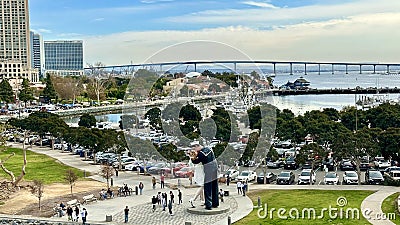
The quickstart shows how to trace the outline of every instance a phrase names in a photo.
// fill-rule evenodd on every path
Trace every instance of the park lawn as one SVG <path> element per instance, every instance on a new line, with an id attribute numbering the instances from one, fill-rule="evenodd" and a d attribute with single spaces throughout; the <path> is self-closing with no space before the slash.
<path id="1" fill-rule="evenodd" d="M 395 213 L 395 215 L 396 215 L 394 220 L 390 220 L 396 224 L 400 225 L 400 217 L 398 213 L 397 206 L 397 198 L 399 195 L 399 193 L 394 193 L 386 198 L 383 202 L 382 204 L 382 208 L 381 208 L 383 212 L 384 213 L 389 216 L 389 213 Z"/>
<path id="2" fill-rule="evenodd" d="M 64 179 L 67 169 L 72 169 L 77 175 L 79 179 L 83 178 L 84 172 L 80 170 L 67 166 L 52 158 L 48 156 L 40 154 L 27 150 L 27 165 L 25 170 L 26 172 L 24 179 L 25 181 L 42 180 L 45 184 L 58 183 L 67 183 L 65 179 Z M 16 154 L 4 164 L 7 169 L 13 172 L 16 178 L 21 174 L 21 170 L 23 163 L 22 149 L 13 148 L 9 148 L 5 151 L 0 153 L 0 158 L 4 159 L 8 156 L 13 152 Z M 4 171 L 0 169 L 0 178 L 10 179 L 10 177 Z"/>
<path id="3" fill-rule="evenodd" d="M 263 207 L 265 203 L 267 203 L 268 213 L 266 218 L 259 218 L 257 214 L 258 209 L 255 209 L 247 216 L 233 224 L 237 225 L 279 225 L 283 224 L 296 225 L 324 225 L 331 224 L 356 225 L 371 224 L 362 216 L 361 209 L 361 201 L 374 192 L 370 191 L 343 191 L 321 190 L 263 190 L 261 191 L 250 192 L 249 195 L 255 205 L 257 205 L 258 196 L 260 196 Z M 300 218 L 302 215 L 302 208 L 314 208 L 316 212 L 315 215 L 315 219 L 309 219 L 306 213 L 304 218 L 290 219 L 288 211 L 295 207 L 299 212 Z M 329 206 L 343 210 L 343 215 L 342 219 L 338 218 L 334 219 L 330 219 L 329 212 L 325 210 L 323 218 L 319 219 L 319 217 L 323 208 L 329 208 Z M 272 214 L 273 218 L 271 220 L 269 212 L 273 208 L 283 208 L 287 210 L 285 215 L 288 216 L 288 219 L 282 219 L 278 218 L 277 210 Z M 355 208 L 359 209 L 360 215 L 359 219 L 352 219 L 350 214 L 348 214 L 350 219 L 346 219 L 346 209 L 350 208 Z M 342 196 L 345 197 L 348 204 L 343 207 L 337 206 L 337 199 Z M 261 216 L 265 212 L 262 209 Z"/>

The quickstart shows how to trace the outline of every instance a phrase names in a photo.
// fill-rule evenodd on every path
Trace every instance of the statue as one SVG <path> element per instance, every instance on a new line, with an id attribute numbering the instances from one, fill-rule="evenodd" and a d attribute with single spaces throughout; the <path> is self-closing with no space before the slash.
<path id="1" fill-rule="evenodd" d="M 189 153 L 192 163 L 197 164 L 202 163 L 204 168 L 204 189 L 205 205 L 205 209 L 210 210 L 219 206 L 219 193 L 217 175 L 218 166 L 215 157 L 214 153 L 211 149 L 202 146 L 196 141 L 191 143 L 193 150 Z"/>

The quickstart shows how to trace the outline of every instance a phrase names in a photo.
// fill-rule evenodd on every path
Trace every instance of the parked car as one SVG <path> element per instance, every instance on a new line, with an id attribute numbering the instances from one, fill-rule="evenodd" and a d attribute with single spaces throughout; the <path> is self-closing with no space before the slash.
<path id="1" fill-rule="evenodd" d="M 290 184 L 294 183 L 295 179 L 295 176 L 293 172 L 291 171 L 282 171 L 277 177 L 276 183 L 279 184 Z"/>
<path id="2" fill-rule="evenodd" d="M 362 160 L 360 163 L 360 169 L 361 171 L 365 171 L 371 169 L 373 167 L 373 163 L 371 163 L 367 161 Z"/>
<path id="3" fill-rule="evenodd" d="M 229 176 L 231 179 L 232 180 L 236 179 L 237 177 L 238 175 L 239 177 L 239 171 L 235 169 L 228 169 L 228 170 L 221 174 L 220 174 L 218 178 L 222 178 L 224 177 L 226 178 L 229 174 Z"/>
<path id="4" fill-rule="evenodd" d="M 334 171 L 336 166 L 335 163 L 335 162 L 333 158 L 327 158 L 327 159 L 323 161 L 323 166 L 329 170 L 327 171 Z"/>
<path id="5" fill-rule="evenodd" d="M 125 165 L 125 170 L 132 171 L 137 171 L 137 168 L 144 162 L 136 161 L 135 162 Z"/>
<path id="6" fill-rule="evenodd" d="M 393 170 L 389 172 L 389 177 L 394 180 L 400 180 L 400 171 L 398 170 Z"/>
<path id="7" fill-rule="evenodd" d="M 151 174 L 155 174 L 153 175 L 160 174 L 161 169 L 165 167 L 169 167 L 169 164 L 164 162 L 160 162 L 156 164 L 148 169 L 148 172 Z"/>
<path id="8" fill-rule="evenodd" d="M 316 176 L 315 172 L 310 169 L 303 169 L 301 173 L 299 174 L 298 183 L 299 184 L 310 184 L 310 176 L 311 174 L 312 183 L 313 185 L 316 181 Z"/>
<path id="9" fill-rule="evenodd" d="M 394 166 L 393 166 L 386 168 L 384 171 L 384 175 L 390 176 L 390 172 L 396 170 L 398 170 L 399 172 L 400 168 L 400 167 Z"/>
<path id="10" fill-rule="evenodd" d="M 342 183 L 345 184 L 358 184 L 358 177 L 357 172 L 353 171 L 345 171 L 343 175 L 343 179 Z"/>
<path id="11" fill-rule="evenodd" d="M 384 159 L 384 157 L 375 157 L 375 161 L 374 163 L 376 168 L 380 169 L 384 168 L 383 169 L 391 166 L 391 162 L 388 160 Z"/>
<path id="12" fill-rule="evenodd" d="M 266 172 L 266 184 L 270 184 L 271 182 L 276 181 L 277 176 L 273 173 L 272 172 L 268 172 L 267 174 Z M 260 173 L 257 177 L 257 183 L 260 184 L 264 184 L 264 173 Z"/>
<path id="13" fill-rule="evenodd" d="M 371 170 L 367 170 L 365 174 L 365 180 L 367 183 L 368 184 L 383 184 L 384 181 L 384 177 L 383 177 L 381 172 L 380 171 L 369 169 Z"/>
<path id="14" fill-rule="evenodd" d="M 281 167 L 283 162 L 281 160 L 277 160 L 275 161 L 271 161 L 267 162 L 267 167 L 270 168 L 279 168 Z"/>
<path id="15" fill-rule="evenodd" d="M 243 171 L 237 176 L 236 180 L 241 181 L 245 181 L 249 182 L 257 179 L 257 175 L 256 172 L 252 171 Z"/>
<path id="16" fill-rule="evenodd" d="M 340 168 L 340 170 L 344 171 L 349 170 L 353 170 L 351 171 L 355 170 L 355 166 L 353 162 L 351 161 L 346 160 L 342 160 L 339 166 Z"/>
<path id="17" fill-rule="evenodd" d="M 284 165 L 284 169 L 297 169 L 298 165 L 297 162 L 296 162 L 294 157 L 288 157 L 285 161 Z"/>
<path id="18" fill-rule="evenodd" d="M 331 184 L 336 185 L 339 183 L 339 179 L 338 175 L 334 172 L 330 172 L 326 174 L 324 178 L 324 183 L 327 185 Z"/>
<path id="19" fill-rule="evenodd" d="M 175 172 L 175 176 L 181 178 L 186 178 L 192 175 L 193 175 L 193 171 L 192 168 L 188 167 L 184 167 L 179 170 L 180 171 Z"/>

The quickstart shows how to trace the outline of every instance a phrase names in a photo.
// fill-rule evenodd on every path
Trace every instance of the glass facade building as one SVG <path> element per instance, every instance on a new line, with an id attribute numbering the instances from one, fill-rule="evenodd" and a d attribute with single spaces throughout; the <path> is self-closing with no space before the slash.
<path id="1" fill-rule="evenodd" d="M 44 41 L 44 49 L 45 67 L 46 73 L 50 73 L 60 75 L 83 75 L 83 41 L 79 40 L 60 40 L 58 41 Z"/>

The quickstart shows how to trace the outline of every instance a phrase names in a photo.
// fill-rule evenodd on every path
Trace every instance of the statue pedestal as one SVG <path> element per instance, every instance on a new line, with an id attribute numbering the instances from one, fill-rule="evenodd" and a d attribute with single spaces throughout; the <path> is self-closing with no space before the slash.
<path id="1" fill-rule="evenodd" d="M 210 210 L 205 209 L 205 207 L 203 206 L 196 206 L 195 208 L 189 207 L 191 208 L 187 208 L 187 212 L 194 214 L 201 215 L 216 215 L 225 213 L 229 211 L 230 210 L 230 206 L 226 203 L 220 203 L 219 207 L 217 208 L 213 208 Z"/>

